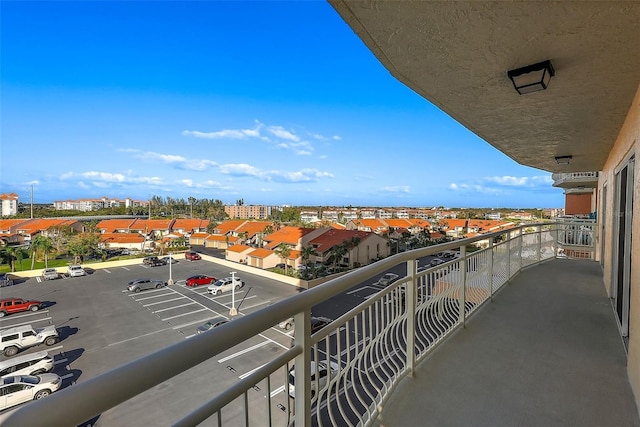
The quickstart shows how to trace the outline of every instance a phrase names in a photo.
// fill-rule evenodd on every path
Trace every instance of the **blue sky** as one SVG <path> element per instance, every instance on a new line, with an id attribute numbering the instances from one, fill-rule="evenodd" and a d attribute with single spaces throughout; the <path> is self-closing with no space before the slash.
<path id="1" fill-rule="evenodd" d="M 1 1 L 1 193 L 15 192 L 28 203 L 32 184 L 36 204 L 68 199 L 109 197 L 147 200 L 150 196 L 219 199 L 227 203 L 287 205 L 501 207 L 524 208 L 563 207 L 563 191 L 552 187 L 550 173 L 517 164 L 394 79 L 326 2 L 21 2 Z"/>

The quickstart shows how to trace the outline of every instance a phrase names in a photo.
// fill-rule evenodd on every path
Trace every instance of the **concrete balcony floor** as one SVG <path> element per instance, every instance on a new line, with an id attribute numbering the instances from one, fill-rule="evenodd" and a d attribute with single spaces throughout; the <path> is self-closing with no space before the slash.
<path id="1" fill-rule="evenodd" d="M 626 372 L 626 354 L 617 326 L 613 309 L 604 289 L 600 265 L 596 262 L 558 259 L 525 269 L 468 321 L 465 329 L 460 329 L 425 361 L 419 364 L 414 377 L 404 379 L 386 403 L 375 425 L 380 427 L 435 426 L 640 426 L 638 412 Z"/>

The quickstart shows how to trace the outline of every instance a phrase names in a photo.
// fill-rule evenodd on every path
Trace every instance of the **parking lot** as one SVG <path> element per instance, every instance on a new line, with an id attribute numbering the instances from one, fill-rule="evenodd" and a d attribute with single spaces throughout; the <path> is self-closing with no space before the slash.
<path id="1" fill-rule="evenodd" d="M 191 288 L 184 285 L 185 278 L 199 273 L 221 278 L 230 276 L 230 272 L 216 264 L 204 261 L 190 262 L 182 259 L 171 267 L 174 285 L 135 293 L 126 292 L 128 281 L 140 278 L 169 280 L 169 266 L 151 267 L 137 265 L 90 271 L 88 276 L 43 281 L 39 277 L 21 281 L 10 287 L 2 288 L 2 298 L 17 297 L 42 301 L 45 307 L 40 311 L 11 314 L 0 319 L 0 329 L 29 324 L 36 328 L 51 324 L 55 325 L 60 335 L 59 343 L 50 347 L 39 345 L 18 354 L 47 350 L 55 357 L 55 372 L 63 378 L 63 388 L 90 378 L 154 351 L 188 338 L 194 334 L 198 326 L 212 318 L 220 317 L 229 318 L 232 300 L 231 291 L 215 297 L 207 293 L 207 286 Z M 241 349 L 236 349 L 220 356 L 220 360 L 207 362 L 165 384 L 112 410 L 93 421 L 94 425 L 119 425 L 144 421 L 154 425 L 165 425 L 178 414 L 185 414 L 188 408 L 194 409 L 214 395 L 216 391 L 232 384 L 238 377 L 265 362 L 271 352 L 290 347 L 291 333 L 275 327 L 267 330 L 263 337 Z M 235 306 L 241 316 L 297 293 L 298 288 L 256 275 L 243 273 L 237 275 L 247 284 L 235 292 Z M 149 411 L 145 404 L 150 399 L 163 402 L 157 410 Z M 200 393 L 204 390 L 210 390 L 205 396 Z"/>

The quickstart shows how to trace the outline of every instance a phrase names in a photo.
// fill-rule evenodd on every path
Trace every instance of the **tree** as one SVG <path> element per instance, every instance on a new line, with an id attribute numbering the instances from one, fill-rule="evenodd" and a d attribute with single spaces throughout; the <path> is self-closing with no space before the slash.
<path id="1" fill-rule="evenodd" d="M 197 200 L 197 199 L 193 197 L 189 197 L 188 200 L 190 207 L 190 218 L 193 218 L 193 205 L 196 204 Z"/>
<path id="2" fill-rule="evenodd" d="M 214 234 L 215 230 L 218 226 L 219 225 L 218 223 L 214 221 L 210 221 L 206 229 L 207 233 L 212 234 Z"/>
<path id="3" fill-rule="evenodd" d="M 311 246 L 303 246 L 301 250 L 301 257 L 303 261 L 303 263 L 307 268 L 309 260 L 312 255 L 315 255 L 315 249 Z"/>
<path id="4" fill-rule="evenodd" d="M 286 259 L 290 256 L 291 252 L 291 248 L 287 245 L 284 243 L 280 243 L 276 248 L 274 251 L 282 260 L 285 265 L 285 274 L 287 274 L 287 270 L 288 266 Z"/>
<path id="5" fill-rule="evenodd" d="M 356 263 L 358 263 L 359 265 L 359 246 L 361 242 L 361 238 L 360 237 L 356 235 L 351 238 L 347 243 L 349 250 L 350 252 L 350 250 L 355 248 L 356 250 Z M 352 267 L 355 263 L 351 262 Z M 350 263 L 351 261 L 351 256 L 350 258 Z"/>
<path id="6" fill-rule="evenodd" d="M 346 246 L 344 244 L 340 244 L 338 245 L 334 245 L 330 250 L 330 252 L 332 259 L 334 267 L 337 267 L 339 261 L 341 261 L 344 256 L 348 251 Z"/>
<path id="7" fill-rule="evenodd" d="M 46 269 L 48 266 L 48 255 L 54 248 L 53 244 L 50 238 L 39 233 L 31 242 L 31 254 L 32 260 L 31 269 L 35 269 L 35 260 L 39 252 L 40 253 L 44 253 L 45 267 Z"/>
<path id="8" fill-rule="evenodd" d="M 73 237 L 68 243 L 67 248 L 69 252 L 74 256 L 74 263 L 80 263 L 82 257 L 86 256 L 94 252 L 98 246 L 99 240 L 99 235 L 90 233 L 80 233 Z"/>
<path id="9" fill-rule="evenodd" d="M 238 239 L 239 243 L 244 244 L 246 243 L 246 239 L 248 238 L 248 232 L 245 231 L 245 232 L 238 233 Z"/>
<path id="10" fill-rule="evenodd" d="M 11 247 L 7 247 L 5 250 L 6 255 L 8 258 L 10 266 L 11 272 L 15 272 L 15 262 L 17 258 L 17 253 L 19 250 L 19 248 Z"/>

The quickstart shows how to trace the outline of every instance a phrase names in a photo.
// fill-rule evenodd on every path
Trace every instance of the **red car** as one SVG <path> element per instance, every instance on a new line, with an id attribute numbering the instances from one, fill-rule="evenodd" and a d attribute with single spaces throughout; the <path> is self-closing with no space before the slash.
<path id="1" fill-rule="evenodd" d="M 203 275 L 198 275 L 190 277 L 186 280 L 186 285 L 192 287 L 203 285 L 208 285 L 217 281 L 215 277 Z"/>
<path id="2" fill-rule="evenodd" d="M 33 301 L 25 300 L 17 298 L 10 298 L 6 299 L 0 299 L 0 317 L 4 317 L 6 315 L 26 311 L 36 311 L 42 308 L 42 303 L 39 301 Z"/>
<path id="3" fill-rule="evenodd" d="M 201 257 L 198 253 L 194 252 L 185 252 L 185 259 L 192 261 L 201 259 Z"/>

